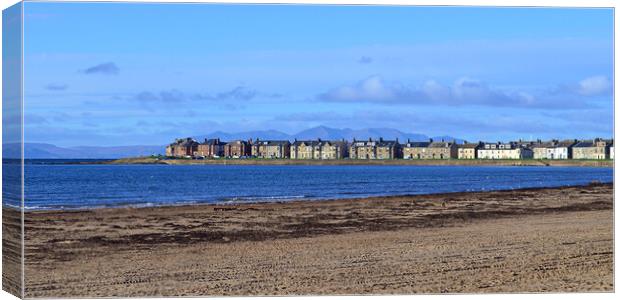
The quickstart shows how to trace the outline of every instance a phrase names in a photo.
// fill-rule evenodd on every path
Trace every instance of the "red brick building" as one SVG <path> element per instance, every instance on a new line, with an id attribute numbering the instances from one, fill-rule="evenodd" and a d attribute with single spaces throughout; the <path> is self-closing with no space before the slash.
<path id="1" fill-rule="evenodd" d="M 208 157 L 206 158 L 220 157 L 224 156 L 224 148 L 226 143 L 222 142 L 218 137 L 214 139 L 207 139 L 202 143 L 198 144 L 197 149 L 194 154 L 194 156 L 199 157 Z"/>
<path id="2" fill-rule="evenodd" d="M 247 141 L 239 140 L 235 141 L 234 141 L 227 143 L 224 147 L 224 155 L 225 157 L 236 158 L 240 157 L 249 156 L 251 155 L 251 142 Z"/>
<path id="3" fill-rule="evenodd" d="M 193 156 L 198 149 L 198 142 L 191 138 L 185 138 L 181 139 L 177 139 L 174 143 L 172 143 L 166 147 L 166 156 L 175 157 L 186 157 Z"/>

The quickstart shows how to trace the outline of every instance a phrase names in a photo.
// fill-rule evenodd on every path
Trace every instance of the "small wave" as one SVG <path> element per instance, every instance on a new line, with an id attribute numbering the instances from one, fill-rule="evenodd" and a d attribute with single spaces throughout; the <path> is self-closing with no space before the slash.
<path id="1" fill-rule="evenodd" d="M 20 205 L 16 205 L 8 203 L 9 202 L 5 202 L 4 201 L 3 206 L 15 209 L 21 209 L 21 203 Z"/>

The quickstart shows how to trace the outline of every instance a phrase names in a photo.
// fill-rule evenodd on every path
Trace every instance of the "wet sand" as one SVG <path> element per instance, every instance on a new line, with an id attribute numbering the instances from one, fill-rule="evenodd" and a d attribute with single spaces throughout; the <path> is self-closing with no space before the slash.
<path id="1" fill-rule="evenodd" d="M 100 209 L 88 211 L 26 212 L 26 297 L 255 295 L 380 294 L 482 292 L 613 291 L 613 188 L 609 183 L 590 186 L 473 193 L 461 193 L 323 201 L 259 204 Z"/>

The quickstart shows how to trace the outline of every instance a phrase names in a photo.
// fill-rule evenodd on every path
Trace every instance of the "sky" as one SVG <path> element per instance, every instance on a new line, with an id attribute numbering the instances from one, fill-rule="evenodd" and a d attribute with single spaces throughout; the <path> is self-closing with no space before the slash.
<path id="1" fill-rule="evenodd" d="M 50 143 L 60 146 L 94 145 L 105 146 L 165 144 L 178 137 L 208 134 L 215 131 L 234 132 L 275 129 L 290 134 L 319 125 L 338 128 L 393 128 L 409 133 L 452 136 L 469 140 L 497 140 L 612 137 L 613 131 L 613 9 L 372 6 L 163 4 L 127 3 L 55 3 L 27 2 L 24 7 L 24 95 L 25 141 Z"/>

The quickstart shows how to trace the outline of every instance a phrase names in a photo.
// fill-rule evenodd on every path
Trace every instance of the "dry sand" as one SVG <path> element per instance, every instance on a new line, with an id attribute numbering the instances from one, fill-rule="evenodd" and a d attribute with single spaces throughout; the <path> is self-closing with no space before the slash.
<path id="1" fill-rule="evenodd" d="M 39 297 L 253 295 L 440 293 L 477 292 L 613 291 L 613 193 L 611 184 L 593 186 L 473 193 L 461 193 L 348 200 L 240 205 L 210 205 L 151 208 L 102 209 L 74 212 L 26 212 L 26 297 Z"/>

